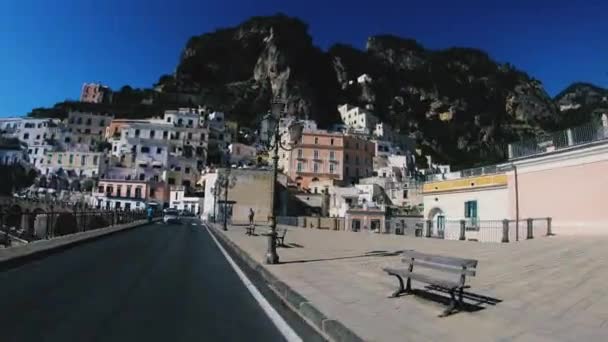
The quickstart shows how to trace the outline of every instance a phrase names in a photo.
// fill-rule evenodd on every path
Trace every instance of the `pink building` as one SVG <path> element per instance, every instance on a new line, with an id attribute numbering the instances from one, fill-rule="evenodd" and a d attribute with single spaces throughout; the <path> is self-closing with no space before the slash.
<path id="1" fill-rule="evenodd" d="M 526 219 L 543 222 L 550 218 L 553 233 L 564 235 L 597 234 L 608 234 L 608 219 L 603 200 L 608 192 L 608 129 L 590 125 L 552 134 L 556 143 L 545 140 L 531 144 L 517 144 L 510 147 L 511 160 L 506 163 L 478 169 L 444 174 L 424 184 L 423 190 L 425 218 L 432 221 L 432 233 L 449 239 L 458 239 L 458 220 L 467 220 L 467 235 L 481 241 L 501 238 L 499 234 L 484 236 L 491 229 L 474 229 L 485 224 L 500 229 L 503 220 L 520 221 L 519 227 L 526 226 Z M 543 227 L 533 234 L 545 233 Z"/>
<path id="2" fill-rule="evenodd" d="M 373 142 L 367 141 L 354 136 L 350 136 L 318 130 L 303 133 L 301 141 L 293 151 L 286 152 L 289 163 L 288 174 L 289 178 L 302 188 L 309 188 L 312 181 L 335 180 L 345 183 L 351 183 L 362 177 L 369 177 L 372 173 L 374 152 L 375 148 Z"/>
<path id="3" fill-rule="evenodd" d="M 112 93 L 109 87 L 100 84 L 92 83 L 84 83 L 82 89 L 80 99 L 81 102 L 96 103 L 111 103 Z"/>

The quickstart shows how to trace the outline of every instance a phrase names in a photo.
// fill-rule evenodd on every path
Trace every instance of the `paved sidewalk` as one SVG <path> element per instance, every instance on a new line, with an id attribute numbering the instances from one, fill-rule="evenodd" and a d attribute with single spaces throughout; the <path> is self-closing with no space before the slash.
<path id="1" fill-rule="evenodd" d="M 279 248 L 281 265 L 266 266 L 273 274 L 309 300 L 326 315 L 339 320 L 364 339 L 372 341 L 579 341 L 605 341 L 608 336 L 608 237 L 563 237 L 557 236 L 507 244 L 450 241 L 375 234 L 316 230 L 291 227 L 285 239 L 290 248 Z M 414 249 L 423 252 L 478 259 L 479 263 L 477 277 L 468 278 L 472 293 L 500 300 L 496 305 L 478 303 L 482 309 L 474 312 L 461 312 L 445 318 L 436 317 L 446 307 L 436 302 L 416 296 L 388 298 L 389 294 L 398 287 L 396 279 L 385 274 L 380 268 L 400 263 L 398 252 L 405 249 Z M 267 240 L 264 236 L 246 236 L 244 227 L 232 227 L 224 234 L 260 263 L 264 258 Z M 421 288 L 421 284 L 414 283 L 414 288 Z M 267 230 L 259 226 L 256 232 Z"/>

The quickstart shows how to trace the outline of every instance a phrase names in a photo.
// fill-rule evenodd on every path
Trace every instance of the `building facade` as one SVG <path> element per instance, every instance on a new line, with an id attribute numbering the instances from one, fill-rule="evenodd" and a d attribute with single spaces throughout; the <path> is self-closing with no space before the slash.
<path id="1" fill-rule="evenodd" d="M 109 162 L 107 156 L 101 152 L 83 152 L 47 151 L 43 163 L 40 163 L 37 168 L 41 173 L 46 175 L 54 173 L 61 169 L 72 176 L 79 177 L 87 177 L 92 178 L 99 177 L 107 169 Z"/>
<path id="2" fill-rule="evenodd" d="M 81 92 L 80 101 L 90 103 L 111 103 L 112 99 L 112 92 L 109 87 L 100 84 L 94 83 L 84 83 Z"/>

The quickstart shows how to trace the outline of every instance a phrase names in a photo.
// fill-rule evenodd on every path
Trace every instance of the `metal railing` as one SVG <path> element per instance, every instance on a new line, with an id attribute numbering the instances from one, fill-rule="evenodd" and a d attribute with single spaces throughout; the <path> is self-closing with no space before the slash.
<path id="1" fill-rule="evenodd" d="M 16 211 L 10 208 L 0 208 L 0 243 L 7 247 L 11 246 L 14 242 L 18 244 L 23 244 L 42 239 L 51 239 L 57 237 L 124 224 L 147 219 L 147 213 L 143 210 L 93 210 L 89 209 L 64 211 L 24 211 L 26 212 Z M 155 212 L 153 218 L 161 216 L 161 212 Z"/>
<path id="2" fill-rule="evenodd" d="M 583 125 L 565 130 L 542 135 L 529 139 L 510 144 L 508 148 L 508 153 L 509 159 L 513 159 L 525 157 L 533 155 L 551 152 L 571 147 L 604 140 L 608 139 L 608 127 L 605 127 L 598 123 L 590 122 Z"/>
<path id="3" fill-rule="evenodd" d="M 449 180 L 472 177 L 502 173 L 511 170 L 512 166 L 510 165 L 490 165 L 487 166 L 445 173 L 430 174 L 425 176 L 425 180 L 428 182 L 435 181 Z"/>

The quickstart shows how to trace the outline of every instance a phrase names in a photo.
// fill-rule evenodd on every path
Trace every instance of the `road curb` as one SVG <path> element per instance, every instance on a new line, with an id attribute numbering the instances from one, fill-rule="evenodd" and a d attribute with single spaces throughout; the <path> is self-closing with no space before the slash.
<path id="1" fill-rule="evenodd" d="M 5 250 L 0 250 L 0 271 L 10 269 L 31 261 L 39 259 L 49 255 L 63 251 L 77 246 L 86 243 L 110 236 L 117 233 L 126 231 L 148 224 L 148 220 L 140 220 L 132 223 L 82 232 L 63 236 L 48 240 L 39 240 L 25 245 L 13 247 Z M 154 219 L 154 223 L 160 219 Z"/>
<path id="2" fill-rule="evenodd" d="M 329 318 L 324 314 L 303 296 L 275 276 L 246 252 L 233 242 L 219 229 L 208 223 L 210 230 L 217 238 L 223 242 L 225 247 L 229 249 L 247 265 L 260 274 L 263 279 L 270 285 L 281 300 L 291 307 L 294 311 L 327 337 L 332 341 L 337 342 L 360 342 L 365 341 L 357 335 L 338 320 Z"/>

